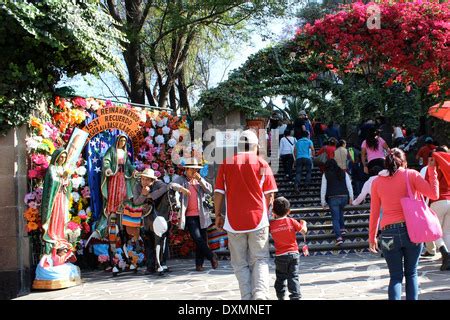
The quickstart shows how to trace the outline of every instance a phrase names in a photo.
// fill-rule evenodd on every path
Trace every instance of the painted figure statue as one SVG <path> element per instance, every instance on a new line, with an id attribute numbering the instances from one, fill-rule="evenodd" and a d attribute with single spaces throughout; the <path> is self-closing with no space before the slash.
<path id="1" fill-rule="evenodd" d="M 65 165 L 67 158 L 67 151 L 61 148 L 52 153 L 52 157 L 44 179 L 43 193 L 41 209 L 41 219 L 43 227 L 44 254 L 50 254 L 52 250 L 57 242 L 68 243 L 65 238 L 65 229 L 69 219 L 69 200 L 71 192 L 71 184 L 68 171 L 66 170 Z"/>
<path id="2" fill-rule="evenodd" d="M 36 269 L 36 276 L 33 282 L 33 289 L 43 289 L 47 290 L 60 289 L 69 287 L 81 284 L 81 279 L 79 267 L 71 263 L 76 261 L 76 258 L 73 252 L 73 247 L 65 241 L 57 241 L 54 245 L 51 251 L 51 254 L 44 254 L 41 259 Z"/>
<path id="3" fill-rule="evenodd" d="M 123 203 L 133 197 L 133 188 L 136 171 L 128 154 L 127 145 L 127 137 L 124 135 L 119 135 L 116 139 L 115 143 L 107 150 L 103 158 L 101 181 L 101 191 L 103 198 L 103 214 L 96 228 L 91 237 L 108 239 L 110 243 L 110 259 L 113 269 L 113 274 L 116 275 L 119 271 L 118 266 L 114 258 L 116 254 L 117 250 L 116 244 L 120 237 L 122 245 L 125 242 L 123 232 L 120 227 L 121 208 L 123 208 Z"/>
<path id="4" fill-rule="evenodd" d="M 36 269 L 36 277 L 33 283 L 33 288 L 38 289 L 59 289 L 81 284 L 80 272 L 78 267 L 69 262 L 77 261 L 72 246 L 66 239 L 66 227 L 69 220 L 69 200 L 71 192 L 71 183 L 68 169 L 66 165 L 67 157 L 67 151 L 61 148 L 55 151 L 52 156 L 44 181 L 42 202 L 41 209 L 41 219 L 44 231 L 42 237 L 44 244 L 43 254 L 39 263 Z"/>
<path id="5" fill-rule="evenodd" d="M 119 135 L 116 140 L 116 143 L 108 149 L 104 156 L 103 161 L 101 184 L 101 190 L 103 197 L 104 213 L 107 217 L 112 213 L 116 213 L 119 207 L 124 200 L 132 198 L 133 194 L 133 176 L 135 169 L 127 152 L 127 137 L 124 135 Z"/>

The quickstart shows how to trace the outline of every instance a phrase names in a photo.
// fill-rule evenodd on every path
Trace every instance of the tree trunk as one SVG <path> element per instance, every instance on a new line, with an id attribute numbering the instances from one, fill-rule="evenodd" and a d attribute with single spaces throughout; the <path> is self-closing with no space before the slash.
<path id="1" fill-rule="evenodd" d="M 172 85 L 172 86 L 169 93 L 170 106 L 172 110 L 173 110 L 176 115 L 177 112 L 177 104 L 176 93 L 176 89 L 174 85 Z"/>
<path id="2" fill-rule="evenodd" d="M 188 90 L 184 80 L 184 68 L 178 77 L 178 86 L 177 84 L 179 94 L 180 102 L 180 108 L 181 112 L 184 112 L 190 116 L 191 116 L 190 107 L 188 96 Z"/>
<path id="3" fill-rule="evenodd" d="M 145 82 L 144 75 L 141 70 L 140 55 L 140 44 L 134 41 L 129 43 L 126 47 L 126 51 L 124 52 L 124 56 L 128 71 L 129 75 L 130 89 L 130 98 L 131 102 L 142 104 L 145 104 L 145 95 L 144 86 Z"/>
<path id="4" fill-rule="evenodd" d="M 167 82 L 162 86 L 161 86 L 159 91 L 158 106 L 161 108 L 166 108 L 167 106 L 168 99 L 170 88 L 169 81 L 165 81 Z"/>

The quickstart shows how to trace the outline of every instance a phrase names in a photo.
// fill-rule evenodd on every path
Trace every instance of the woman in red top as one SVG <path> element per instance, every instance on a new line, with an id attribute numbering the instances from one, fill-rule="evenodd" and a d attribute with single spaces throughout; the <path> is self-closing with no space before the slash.
<path id="1" fill-rule="evenodd" d="M 384 209 L 380 225 L 381 229 L 381 237 L 380 246 L 388 266 L 390 275 L 389 300 L 401 300 L 402 282 L 404 275 L 406 279 L 406 300 L 418 300 L 418 285 L 417 268 L 423 244 L 415 244 L 410 241 L 405 223 L 405 219 L 400 200 L 408 196 L 406 178 L 408 177 L 413 191 L 435 200 L 439 197 L 439 186 L 434 159 L 430 160 L 428 169 L 429 183 L 417 171 L 406 169 L 407 164 L 404 152 L 396 148 L 391 150 L 385 161 L 385 167 L 389 172 L 389 176 L 380 176 L 373 181 L 371 192 L 371 204 L 369 230 L 369 250 L 375 253 L 379 252 L 376 237 L 381 207 Z"/>
<path id="2" fill-rule="evenodd" d="M 446 146 L 437 147 L 436 151 L 432 155 L 436 162 L 436 166 L 438 175 L 439 187 L 440 192 L 439 197 L 436 201 L 430 201 L 430 207 L 437 215 L 441 224 L 443 232 L 443 238 L 439 239 L 435 241 L 436 246 L 442 254 L 442 260 L 441 271 L 450 270 L 450 261 L 448 249 L 450 246 L 450 184 L 443 172 L 450 172 L 450 155 Z M 429 182 L 429 177 L 426 173 L 425 179 Z"/>
<path id="3" fill-rule="evenodd" d="M 338 142 L 336 138 L 333 137 L 329 139 L 326 145 L 325 145 L 317 152 L 316 156 L 318 156 L 323 153 L 326 152 L 328 160 L 333 159 L 334 159 L 335 155 L 336 147 Z M 325 172 L 325 164 L 321 164 L 320 163 L 319 168 L 321 170 L 321 174 Z"/>

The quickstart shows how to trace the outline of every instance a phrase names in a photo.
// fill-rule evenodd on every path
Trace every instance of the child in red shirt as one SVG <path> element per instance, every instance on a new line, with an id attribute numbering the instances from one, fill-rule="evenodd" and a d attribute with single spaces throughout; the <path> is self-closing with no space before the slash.
<path id="1" fill-rule="evenodd" d="M 286 216 L 290 213 L 290 203 L 285 197 L 278 197 L 273 204 L 273 211 L 274 219 L 270 223 L 270 232 L 274 241 L 276 252 L 275 262 L 276 268 L 276 275 L 275 288 L 278 299 L 283 301 L 286 290 L 286 279 L 291 301 L 301 299 L 299 276 L 298 277 L 299 259 L 299 250 L 296 238 L 296 233 L 300 232 L 304 235 L 307 231 L 306 222 L 302 220 L 300 223 L 294 219 Z"/>

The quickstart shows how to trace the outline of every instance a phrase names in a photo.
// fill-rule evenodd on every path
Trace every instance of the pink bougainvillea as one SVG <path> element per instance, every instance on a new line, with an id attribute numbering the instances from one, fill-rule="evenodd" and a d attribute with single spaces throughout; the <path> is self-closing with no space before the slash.
<path id="1" fill-rule="evenodd" d="M 368 28 L 368 22 L 373 16 L 369 8 L 373 3 L 366 4 L 359 2 L 344 6 L 338 13 L 327 15 L 313 25 L 308 24 L 297 31 L 294 41 L 301 47 L 315 54 L 311 54 L 323 68 L 337 73 L 362 72 L 364 67 L 369 65 L 373 74 L 383 78 L 385 71 L 392 71 L 392 78 L 387 81 L 387 86 L 400 82 L 407 86 L 413 83 L 419 86 L 427 88 L 429 94 L 437 96 L 448 96 L 449 89 L 450 59 L 450 8 L 448 3 L 439 3 L 435 1 L 408 2 L 404 1 L 391 3 L 387 1 L 377 4 L 380 11 L 380 28 Z M 309 79 L 314 81 L 315 75 L 311 74 Z"/>

